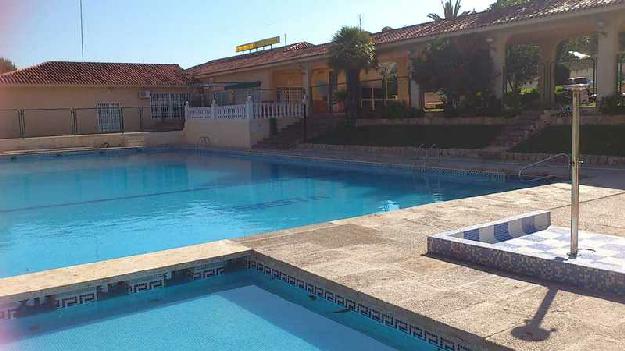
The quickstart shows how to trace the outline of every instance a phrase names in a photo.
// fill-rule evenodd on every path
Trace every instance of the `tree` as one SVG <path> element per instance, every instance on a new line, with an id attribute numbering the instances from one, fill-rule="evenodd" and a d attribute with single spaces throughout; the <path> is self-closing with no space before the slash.
<path id="1" fill-rule="evenodd" d="M 444 2 L 441 0 L 441 4 L 443 7 L 443 18 L 439 15 L 434 13 L 428 14 L 427 17 L 435 21 L 439 21 L 443 20 L 454 19 L 460 16 L 468 14 L 470 12 L 466 11 L 461 13 L 460 11 L 461 7 L 461 0 L 447 0 Z"/>
<path id="2" fill-rule="evenodd" d="M 13 62 L 3 57 L 0 57 L 0 74 L 2 74 L 8 72 L 13 71 L 17 69 Z"/>
<path id="3" fill-rule="evenodd" d="M 375 46 L 369 34 L 357 27 L 344 26 L 335 34 L 332 40 L 332 44 L 329 49 L 329 64 L 336 72 L 345 72 L 346 76 L 347 91 L 346 106 L 348 120 L 353 121 L 359 115 L 361 90 L 360 73 L 363 70 L 368 70 L 377 66 L 377 59 Z"/>
<path id="4" fill-rule="evenodd" d="M 490 5 L 490 9 L 492 10 L 512 6 L 518 5 L 530 2 L 530 0 L 497 0 L 496 2 Z"/>
<path id="5" fill-rule="evenodd" d="M 508 48 L 506 54 L 506 84 L 510 92 L 514 94 L 520 93 L 521 87 L 525 84 L 534 81 L 538 74 L 538 67 L 540 55 L 538 47 L 531 45 L 514 45 L 509 47 Z"/>
<path id="6" fill-rule="evenodd" d="M 473 37 L 466 37 L 461 40 L 442 39 L 433 41 L 427 44 L 420 57 L 416 58 L 413 62 L 412 76 L 427 91 L 440 91 L 445 94 L 448 108 L 454 109 L 458 108 L 462 99 L 473 101 L 476 97 L 480 97 L 484 100 L 491 98 L 491 89 L 494 76 L 492 61 L 486 40 L 478 35 Z"/>

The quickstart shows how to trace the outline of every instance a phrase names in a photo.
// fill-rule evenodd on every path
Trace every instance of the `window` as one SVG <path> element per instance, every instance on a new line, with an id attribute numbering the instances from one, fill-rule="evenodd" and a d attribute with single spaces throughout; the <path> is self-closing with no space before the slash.
<path id="1" fill-rule="evenodd" d="M 121 109 L 119 103 L 98 103 L 96 106 L 97 111 L 98 123 L 98 128 L 99 132 L 103 133 L 112 132 L 117 132 L 121 131 Z"/>
<path id="2" fill-rule="evenodd" d="M 304 93 L 304 88 L 277 88 L 276 90 L 277 98 L 277 102 L 299 103 L 303 101 Z"/>
<path id="3" fill-rule="evenodd" d="M 190 94 L 186 93 L 152 93 L 150 97 L 151 112 L 152 118 L 165 119 L 174 118 L 184 118 L 184 112 L 185 102 L 190 99 Z"/>
<path id="4" fill-rule="evenodd" d="M 238 89 L 229 89 L 221 91 L 218 91 L 213 94 L 215 101 L 218 106 L 233 105 L 243 104 L 246 103 L 248 95 L 252 97 L 252 101 L 261 102 L 261 90 L 258 88 L 244 88 Z"/>

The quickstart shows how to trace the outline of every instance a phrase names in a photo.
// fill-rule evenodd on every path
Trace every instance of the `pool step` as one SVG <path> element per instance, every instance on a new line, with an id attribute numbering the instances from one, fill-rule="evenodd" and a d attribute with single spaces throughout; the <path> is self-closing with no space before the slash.
<path id="1" fill-rule="evenodd" d="M 262 140 L 253 147 L 255 148 L 278 149 L 288 149 L 296 147 L 300 143 L 307 139 L 313 138 L 328 132 L 336 128 L 339 124 L 343 123 L 343 119 L 334 116 L 332 117 L 325 117 L 311 116 L 306 121 L 307 124 L 305 129 L 305 127 L 303 119 L 278 131 L 278 133 Z"/>

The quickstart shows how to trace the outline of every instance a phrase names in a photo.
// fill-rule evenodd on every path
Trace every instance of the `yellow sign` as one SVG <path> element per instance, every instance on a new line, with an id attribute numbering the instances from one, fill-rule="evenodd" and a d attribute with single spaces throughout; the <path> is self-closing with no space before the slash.
<path id="1" fill-rule="evenodd" d="M 280 43 L 280 38 L 281 37 L 277 36 L 275 37 L 261 40 L 254 42 L 243 44 L 236 47 L 236 52 L 246 51 L 260 48 Z"/>

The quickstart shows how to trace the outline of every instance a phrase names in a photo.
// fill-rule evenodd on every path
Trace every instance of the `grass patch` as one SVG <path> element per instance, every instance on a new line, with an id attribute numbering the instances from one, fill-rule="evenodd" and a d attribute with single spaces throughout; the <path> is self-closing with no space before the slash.
<path id="1" fill-rule="evenodd" d="M 593 155 L 625 156 L 625 126 L 608 126 L 589 125 L 580 127 L 580 149 L 582 154 Z M 535 153 L 571 153 L 571 126 L 553 126 L 546 128 L 540 133 L 530 138 L 513 149 L 514 152 Z"/>
<path id="2" fill-rule="evenodd" d="M 321 144 L 371 146 L 418 146 L 422 144 L 429 145 L 435 144 L 440 148 L 458 148 L 471 149 L 484 148 L 491 143 L 501 130 L 500 126 L 477 126 L 473 125 L 461 126 L 433 126 L 396 125 L 392 126 L 378 126 L 344 127 L 312 140 L 313 143 Z"/>

